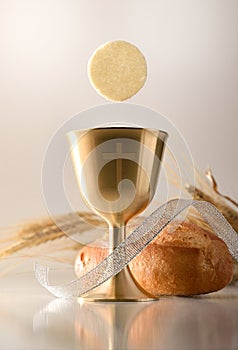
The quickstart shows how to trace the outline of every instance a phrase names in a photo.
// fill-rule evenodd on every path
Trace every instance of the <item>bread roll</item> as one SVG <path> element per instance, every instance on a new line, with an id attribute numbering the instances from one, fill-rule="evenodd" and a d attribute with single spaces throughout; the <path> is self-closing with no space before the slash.
<path id="1" fill-rule="evenodd" d="M 169 225 L 129 264 L 132 274 L 140 286 L 147 292 L 155 296 L 160 295 L 179 295 L 183 296 L 201 294 L 216 291 L 223 288 L 231 281 L 233 274 L 233 263 L 232 258 L 225 243 L 218 237 L 214 234 L 207 231 L 194 224 L 185 222 L 181 223 L 176 222 Z M 80 250 L 75 262 L 75 270 L 78 277 L 82 275 L 97 265 L 108 253 L 108 249 L 97 247 L 86 246 Z"/>

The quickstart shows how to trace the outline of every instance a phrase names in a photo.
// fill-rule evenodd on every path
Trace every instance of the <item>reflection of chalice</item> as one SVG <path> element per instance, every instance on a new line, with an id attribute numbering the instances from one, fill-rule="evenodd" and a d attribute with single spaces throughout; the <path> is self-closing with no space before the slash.
<path id="1" fill-rule="evenodd" d="M 220 294 L 219 299 L 202 297 L 198 299 L 184 298 L 161 298 L 160 302 L 138 303 L 119 303 L 115 302 L 105 303 L 94 303 L 80 302 L 76 299 L 55 299 L 35 314 L 33 320 L 33 336 L 28 339 L 39 346 L 43 344 L 51 348 L 70 349 L 98 350 L 109 349 L 113 350 L 124 349 L 132 350 L 153 349 L 176 349 L 180 350 L 201 349 L 237 349 L 237 314 L 238 306 L 234 299 L 227 299 L 226 292 L 223 299 Z"/>
<path id="2" fill-rule="evenodd" d="M 68 134 L 71 146 L 71 153 L 80 190 L 82 196 L 88 206 L 107 221 L 109 228 L 109 246 L 111 251 L 125 239 L 125 226 L 131 218 L 137 215 L 147 207 L 155 193 L 160 165 L 167 133 L 157 130 L 129 127 L 107 127 L 85 130 L 73 131 Z M 149 298 L 136 284 L 127 267 L 101 286 L 86 296 L 87 299 L 96 300 L 143 300 Z"/>

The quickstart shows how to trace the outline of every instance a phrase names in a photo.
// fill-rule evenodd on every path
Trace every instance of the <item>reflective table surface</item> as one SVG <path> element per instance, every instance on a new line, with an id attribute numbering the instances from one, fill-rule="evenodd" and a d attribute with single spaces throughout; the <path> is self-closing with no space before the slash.
<path id="1" fill-rule="evenodd" d="M 111 302 L 107 303 L 97 302 L 84 302 L 80 299 L 65 300 L 54 298 L 35 281 L 33 273 L 19 273 L 14 278 L 4 277 L 0 278 L 0 349 L 8 350 L 25 349 L 38 350 L 49 349 L 94 349 L 120 349 L 193 350 L 221 350 L 238 349 L 238 286 L 228 287 L 222 291 L 204 296 L 189 298 L 165 297 L 153 302 Z"/>

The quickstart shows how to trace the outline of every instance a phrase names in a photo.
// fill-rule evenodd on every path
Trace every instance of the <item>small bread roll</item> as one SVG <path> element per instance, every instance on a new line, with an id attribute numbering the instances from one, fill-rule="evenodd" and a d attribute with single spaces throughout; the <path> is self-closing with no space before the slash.
<path id="1" fill-rule="evenodd" d="M 225 243 L 216 235 L 205 230 L 192 223 L 184 223 L 178 226 L 173 233 L 173 229 L 176 225 L 176 223 L 169 226 L 135 259 L 130 264 L 131 270 L 139 283 L 145 290 L 154 295 L 191 295 L 207 293 L 219 290 L 226 286 L 231 281 L 233 274 L 233 263 L 232 258 Z"/>
<path id="2" fill-rule="evenodd" d="M 226 286 L 231 281 L 233 274 L 233 263 L 232 258 L 225 243 L 218 237 L 214 234 L 207 231 L 194 224 L 185 222 L 181 223 L 176 222 L 169 225 L 129 264 L 130 269 L 138 284 L 147 292 L 155 296 L 162 295 L 179 295 L 183 296 L 201 294 L 212 292 L 219 290 Z M 75 270 L 78 277 L 95 267 L 101 260 L 107 256 L 108 250 L 104 248 L 86 246 L 80 250 L 75 262 Z"/>

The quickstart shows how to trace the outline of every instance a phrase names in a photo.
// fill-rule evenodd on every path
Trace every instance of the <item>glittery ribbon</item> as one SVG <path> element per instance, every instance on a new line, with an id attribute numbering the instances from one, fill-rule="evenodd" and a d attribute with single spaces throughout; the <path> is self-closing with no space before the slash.
<path id="1" fill-rule="evenodd" d="M 158 208 L 119 245 L 100 263 L 94 268 L 81 277 L 76 279 L 65 285 L 50 285 L 48 281 L 49 268 L 38 264 L 35 265 L 35 276 L 40 284 L 57 297 L 68 298 L 82 296 L 102 284 L 122 270 L 134 258 L 146 247 L 150 244 L 153 239 L 160 234 L 163 229 L 181 213 L 192 205 L 207 222 L 214 231 L 226 244 L 233 258 L 238 262 L 238 235 L 225 218 L 213 204 L 204 201 L 200 201 L 180 199 L 175 199 L 167 202 Z"/>

